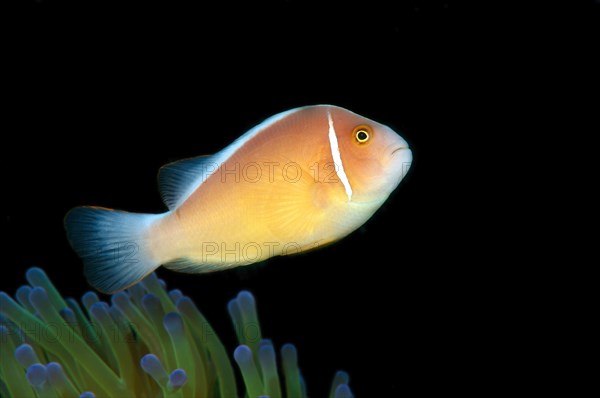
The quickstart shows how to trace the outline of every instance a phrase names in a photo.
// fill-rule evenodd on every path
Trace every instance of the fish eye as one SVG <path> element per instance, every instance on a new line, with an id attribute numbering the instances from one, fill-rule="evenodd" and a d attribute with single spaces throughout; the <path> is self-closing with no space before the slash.
<path id="1" fill-rule="evenodd" d="M 371 136 L 369 132 L 366 128 L 361 126 L 362 127 L 357 127 L 354 132 L 354 136 L 356 141 L 361 144 L 367 142 L 370 138 Z"/>

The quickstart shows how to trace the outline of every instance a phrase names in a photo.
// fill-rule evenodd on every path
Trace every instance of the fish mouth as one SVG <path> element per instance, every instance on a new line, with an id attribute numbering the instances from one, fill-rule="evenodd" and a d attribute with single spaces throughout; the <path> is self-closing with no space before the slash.
<path id="1" fill-rule="evenodd" d="M 393 155 L 397 152 L 404 149 L 409 149 L 409 148 L 405 146 L 402 146 L 397 148 L 392 151 L 391 155 Z"/>
<path id="2" fill-rule="evenodd" d="M 395 165 L 393 169 L 400 168 L 401 170 L 401 179 L 405 175 L 412 163 L 413 155 L 412 157 L 412 152 L 408 145 L 402 145 L 395 148 L 391 153 L 390 157 L 390 161 Z"/>

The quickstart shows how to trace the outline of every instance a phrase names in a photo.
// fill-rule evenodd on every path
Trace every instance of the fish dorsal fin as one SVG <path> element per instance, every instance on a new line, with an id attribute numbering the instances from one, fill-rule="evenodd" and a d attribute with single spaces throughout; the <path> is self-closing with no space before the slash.
<path id="1" fill-rule="evenodd" d="M 164 166 L 159 170 L 158 181 L 160 192 L 163 200 L 170 210 L 177 208 L 215 172 L 234 153 L 247 142 L 262 131 L 292 113 L 302 108 L 296 108 L 275 115 L 270 117 L 251 129 L 215 155 L 203 156 L 185 159 L 168 164 Z"/>
<path id="2" fill-rule="evenodd" d="M 218 165 L 215 161 L 215 156 L 208 155 L 185 159 L 170 163 L 162 167 L 159 171 L 158 180 L 160 192 L 163 200 L 170 210 L 177 208 L 182 203 L 212 174 L 213 169 L 217 169 Z"/>

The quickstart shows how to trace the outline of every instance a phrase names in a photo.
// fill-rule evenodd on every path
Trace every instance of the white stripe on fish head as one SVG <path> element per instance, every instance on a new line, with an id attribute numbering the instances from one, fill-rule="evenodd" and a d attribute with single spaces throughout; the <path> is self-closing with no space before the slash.
<path id="1" fill-rule="evenodd" d="M 327 116 L 328 114 L 329 132 L 329 139 L 331 151 L 334 163 L 335 170 L 345 189 L 349 203 L 352 199 L 352 189 L 344 169 L 341 157 L 337 139 L 336 132 L 334 126 L 332 117 L 330 112 L 328 109 Z"/>

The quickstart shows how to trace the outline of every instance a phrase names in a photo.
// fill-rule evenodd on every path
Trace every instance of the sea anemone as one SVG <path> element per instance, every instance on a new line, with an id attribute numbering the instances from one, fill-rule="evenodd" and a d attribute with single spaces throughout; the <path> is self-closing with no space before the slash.
<path id="1" fill-rule="evenodd" d="M 164 283 L 153 274 L 137 285 L 111 296 L 111 303 L 104 302 L 93 292 L 84 293 L 80 304 L 74 299 L 63 299 L 44 272 L 38 268 L 30 268 L 25 275 L 29 284 L 16 289 L 15 299 L 0 291 L 0 396 L 5 397 L 223 397 L 232 398 L 244 395 L 239 393 L 234 369 L 224 346 L 193 301 L 178 290 L 166 291 Z M 286 343 L 281 349 L 281 370 L 277 364 L 275 348 L 271 341 L 262 337 L 253 295 L 244 290 L 227 305 L 239 343 L 232 355 L 240 371 L 248 397 L 307 397 L 306 388 L 298 365 L 296 347 Z M 334 378 L 329 396 L 337 398 L 352 397 L 346 372 L 338 371 Z"/>

